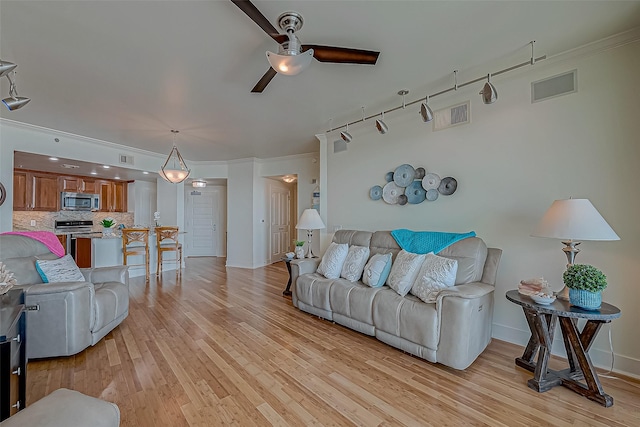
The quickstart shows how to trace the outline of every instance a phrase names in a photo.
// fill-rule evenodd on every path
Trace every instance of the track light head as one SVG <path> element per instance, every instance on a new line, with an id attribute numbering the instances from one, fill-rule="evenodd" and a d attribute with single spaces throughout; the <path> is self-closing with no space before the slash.
<path id="1" fill-rule="evenodd" d="M 7 74 L 16 68 L 17 66 L 16 64 L 9 62 L 0 60 L 0 77 L 1 77 Z"/>
<path id="2" fill-rule="evenodd" d="M 31 99 L 30 98 L 22 97 L 7 97 L 9 98 L 2 99 L 2 103 L 7 107 L 9 111 L 13 111 L 17 110 L 21 108 L 31 101 Z"/>
<path id="3" fill-rule="evenodd" d="M 479 92 L 482 98 L 483 104 L 492 104 L 496 102 L 498 98 L 497 90 L 491 82 L 490 83 L 491 74 L 488 74 L 487 81 L 483 87 L 482 91 Z"/>
<path id="4" fill-rule="evenodd" d="M 420 113 L 422 120 L 426 123 L 432 121 L 433 119 L 434 114 L 432 109 L 431 109 L 428 104 L 429 98 L 428 95 L 425 100 L 421 105 Z"/>
<path id="5" fill-rule="evenodd" d="M 375 125 L 377 129 L 380 134 L 386 134 L 388 131 L 388 127 L 384 121 L 384 112 L 381 113 L 381 118 L 376 120 Z"/>
<path id="6" fill-rule="evenodd" d="M 340 135 L 343 140 L 348 143 L 352 141 L 352 136 L 348 131 L 348 124 L 347 122 L 345 131 L 340 132 Z"/>

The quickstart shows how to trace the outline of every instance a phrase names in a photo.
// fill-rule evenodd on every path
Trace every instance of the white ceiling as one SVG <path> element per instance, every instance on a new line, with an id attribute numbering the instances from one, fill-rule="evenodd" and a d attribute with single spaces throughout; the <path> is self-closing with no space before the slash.
<path id="1" fill-rule="evenodd" d="M 409 101 L 444 87 L 454 69 L 482 68 L 484 72 L 495 71 L 495 64 L 506 59 L 518 62 L 526 61 L 530 54 L 528 42 L 536 39 L 536 55 L 553 55 L 640 25 L 640 1 L 587 1 L 254 1 L 259 10 L 277 27 L 276 19 L 282 11 L 294 10 L 304 15 L 305 23 L 298 36 L 303 43 L 333 45 L 381 51 L 376 66 L 333 64 L 315 62 L 298 76 L 276 76 L 261 95 L 249 92 L 268 68 L 265 50 L 277 51 L 277 44 L 230 1 L 0 1 L 0 59 L 17 63 L 18 94 L 32 98 L 31 103 L 19 111 L 1 110 L 0 117 L 165 154 L 171 149 L 171 129 L 181 130 L 177 141 L 181 152 L 187 160 L 227 160 L 250 157 L 266 158 L 317 151 L 315 135 L 329 128 L 329 118 L 334 118 L 333 127 L 361 117 L 361 106 L 366 106 L 368 115 L 399 105 L 398 89 L 410 88 Z M 0 83 L 3 98 L 8 92 L 7 78 Z"/>

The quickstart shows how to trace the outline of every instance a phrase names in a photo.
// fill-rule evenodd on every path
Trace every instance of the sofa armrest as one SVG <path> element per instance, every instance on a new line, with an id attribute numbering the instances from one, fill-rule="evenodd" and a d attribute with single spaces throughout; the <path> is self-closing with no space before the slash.
<path id="1" fill-rule="evenodd" d="M 293 305 L 297 307 L 297 296 L 296 283 L 299 276 L 305 274 L 311 273 L 315 273 L 322 258 L 306 258 L 304 259 L 295 259 L 290 262 L 291 270 L 291 283 L 292 301 Z"/>
<path id="2" fill-rule="evenodd" d="M 447 365 L 456 369 L 466 369 L 486 347 L 491 340 L 494 297 L 494 287 L 483 282 L 473 282 L 445 289 L 438 296 L 436 307 L 438 314 L 440 330 L 439 341 L 437 352 L 437 362 Z"/>
<path id="3" fill-rule="evenodd" d="M 65 293 L 83 289 L 84 288 L 93 288 L 93 284 L 86 281 L 84 282 L 61 282 L 41 284 L 27 285 L 21 286 L 25 293 L 25 297 L 27 297 L 38 295 L 49 295 L 59 293 Z"/>
<path id="4" fill-rule="evenodd" d="M 125 284 L 128 286 L 129 281 L 128 266 L 112 266 L 110 267 L 84 268 L 80 269 L 86 280 L 93 283 L 116 282 L 120 282 Z"/>

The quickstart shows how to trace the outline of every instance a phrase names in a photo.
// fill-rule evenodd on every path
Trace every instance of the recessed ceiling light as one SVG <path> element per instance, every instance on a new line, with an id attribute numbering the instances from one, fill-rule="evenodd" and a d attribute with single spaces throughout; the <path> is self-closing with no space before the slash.
<path id="1" fill-rule="evenodd" d="M 109 169 L 111 167 L 108 165 L 103 165 L 102 167 L 106 169 Z"/>
<path id="2" fill-rule="evenodd" d="M 147 171 L 143 171 L 143 174 L 147 175 L 150 173 Z"/>
<path id="3" fill-rule="evenodd" d="M 122 179 L 118 176 L 113 177 L 118 180 Z"/>
<path id="4" fill-rule="evenodd" d="M 97 175 L 97 172 L 93 171 L 89 173 L 92 175 Z"/>
<path id="5" fill-rule="evenodd" d="M 60 159 L 56 157 L 49 157 L 49 160 L 53 161 L 57 161 Z"/>

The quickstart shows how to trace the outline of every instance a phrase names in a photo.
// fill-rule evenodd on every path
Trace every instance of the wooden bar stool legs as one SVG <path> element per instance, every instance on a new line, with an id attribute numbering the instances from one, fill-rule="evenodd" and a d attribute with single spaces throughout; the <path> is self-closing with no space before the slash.
<path id="1" fill-rule="evenodd" d="M 149 228 L 124 228 L 122 231 L 123 259 L 123 265 L 138 266 L 145 265 L 145 278 L 147 282 L 150 276 L 149 261 Z M 128 264 L 128 256 L 144 256 L 144 263 L 140 264 Z"/>
<path id="2" fill-rule="evenodd" d="M 179 243 L 178 238 L 179 228 L 176 226 L 155 227 L 157 250 L 157 266 L 156 275 L 158 276 L 162 273 L 163 257 L 164 252 L 175 251 L 176 255 L 175 261 L 176 263 L 176 276 L 181 275 L 182 257 L 182 245 Z"/>

